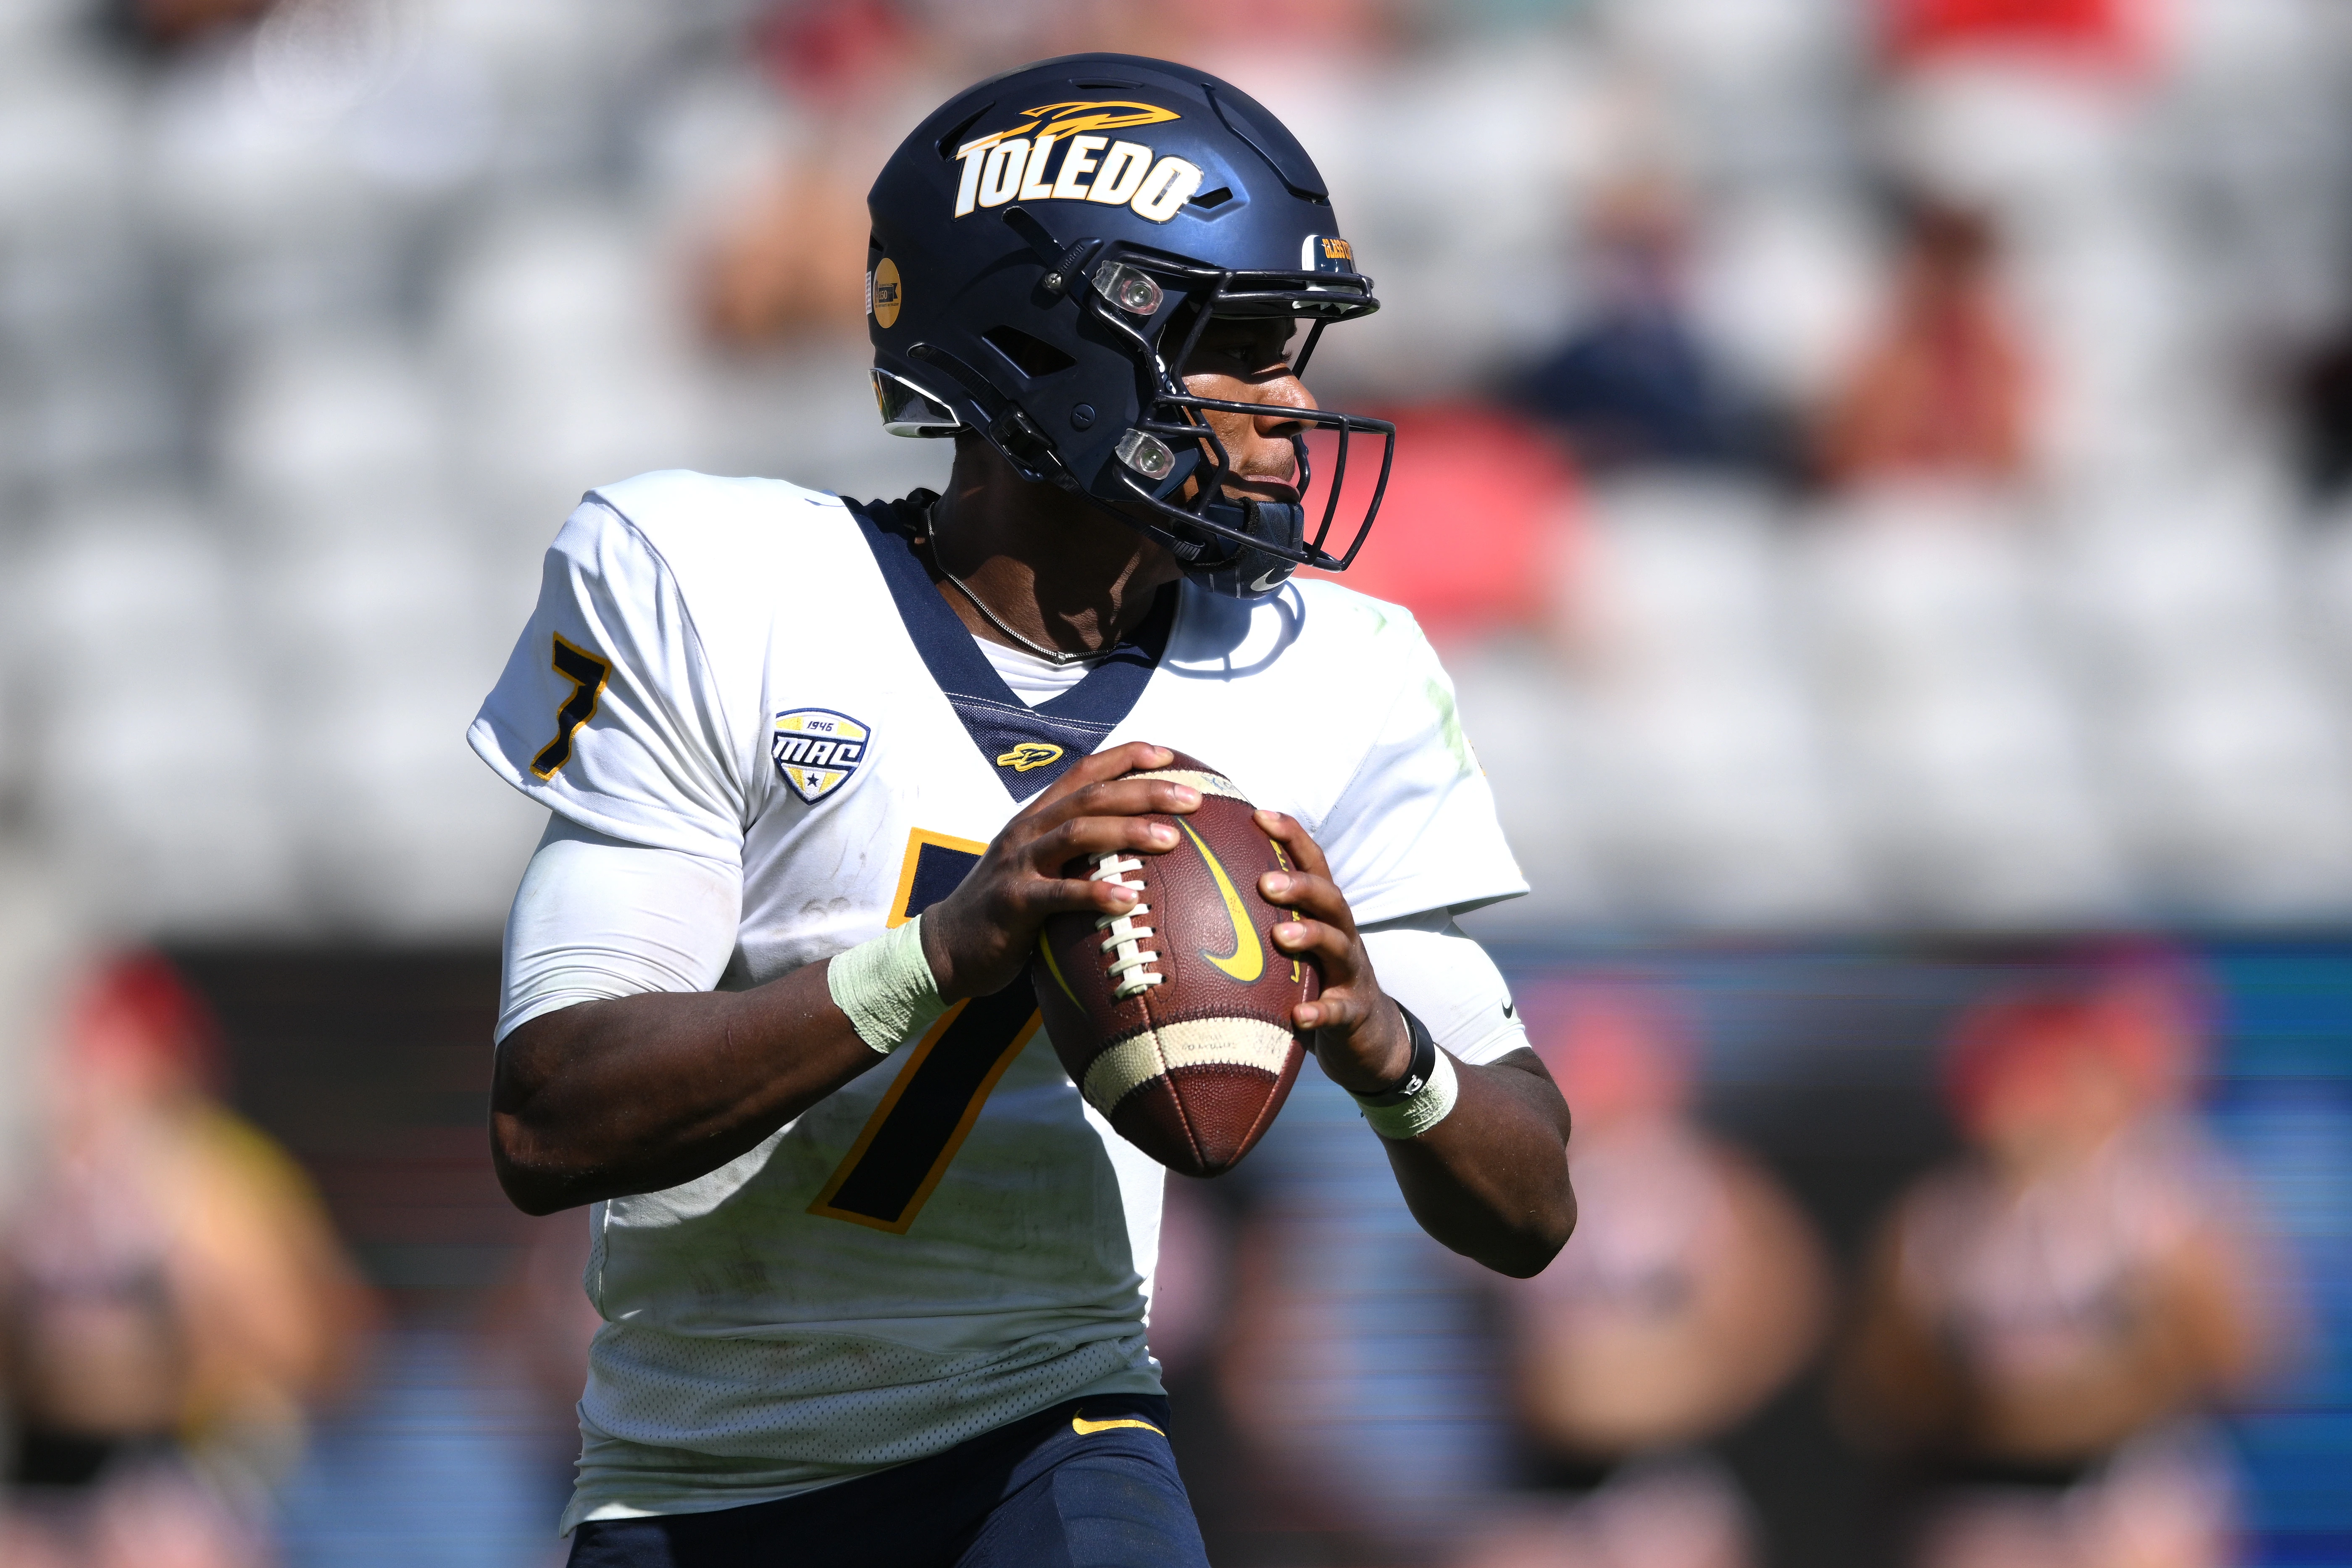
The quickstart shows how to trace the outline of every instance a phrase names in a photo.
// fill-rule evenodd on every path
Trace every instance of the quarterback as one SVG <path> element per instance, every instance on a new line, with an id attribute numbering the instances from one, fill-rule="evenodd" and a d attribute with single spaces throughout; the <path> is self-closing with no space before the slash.
<path id="1" fill-rule="evenodd" d="M 1444 1245 L 1507 1275 L 1540 1271 L 1574 1226 L 1564 1103 L 1527 1044 L 1499 973 L 1454 915 L 1525 891 L 1439 664 L 1408 613 L 1292 571 L 1344 569 L 1378 510 L 1393 427 L 1317 407 L 1299 379 L 1320 332 L 1378 308 L 1312 162 L 1272 114 L 1228 84 L 1167 62 L 1096 54 L 1029 66 L 960 93 L 907 137 L 872 187 L 867 303 L 880 415 L 894 434 L 952 438 L 946 489 L 869 504 L 767 480 L 659 472 L 591 490 L 548 552 L 539 605 L 468 736 L 487 763 L 551 813 L 509 919 L 492 1110 L 493 1153 L 507 1193 L 532 1214 L 590 1205 L 588 1291 L 602 1317 L 583 1398 L 572 1563 L 722 1568 L 746 1563 L 1201 1565 L 1203 1549 L 1165 1438 L 1170 1416 L 1145 1335 L 1165 1171 L 1110 1129 L 1040 1035 L 1025 968 L 1049 915 L 1120 921 L 1138 899 L 1119 879 L 1065 876 L 1084 857 L 1168 854 L 1201 794 L 1167 772 L 1180 752 L 1229 774 L 1286 858 L 1258 890 L 1286 911 L 1265 941 L 1320 968 L 1324 989 L 1292 1014 L 1325 1074 L 1359 1100 L 1416 1220 Z"/>

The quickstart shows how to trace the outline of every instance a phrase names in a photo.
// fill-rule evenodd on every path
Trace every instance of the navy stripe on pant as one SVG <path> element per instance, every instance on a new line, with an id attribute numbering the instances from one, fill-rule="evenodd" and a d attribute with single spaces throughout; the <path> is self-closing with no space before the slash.
<path id="1" fill-rule="evenodd" d="M 1201 1537 L 1166 1438 L 1170 1407 L 1164 1397 L 1114 1395 L 1072 1402 L 982 1435 L 938 1455 L 800 1496 L 720 1510 L 583 1523 L 575 1531 L 568 1568 L 828 1568 L 836 1563 L 887 1568 L 1208 1568 Z"/>

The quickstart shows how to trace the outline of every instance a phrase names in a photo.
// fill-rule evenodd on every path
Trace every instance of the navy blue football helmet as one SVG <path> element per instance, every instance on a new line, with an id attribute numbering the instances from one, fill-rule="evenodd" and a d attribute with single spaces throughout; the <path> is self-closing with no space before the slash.
<path id="1" fill-rule="evenodd" d="M 1228 83 L 1167 61 L 1095 53 L 1050 60 L 994 77 L 956 96 L 917 128 L 889 159 L 869 194 L 868 316 L 877 396 L 887 429 L 913 437 L 974 432 L 1025 477 L 1084 495 L 1168 546 L 1195 582 L 1244 599 L 1272 593 L 1299 564 L 1342 571 L 1361 548 L 1387 483 L 1395 428 L 1385 421 L 1321 410 L 1297 410 L 1299 504 L 1228 497 L 1229 456 L 1203 416 L 1210 410 L 1262 416 L 1263 405 L 1191 395 L 1178 374 L 1210 320 L 1223 317 L 1282 318 L 1311 324 L 1292 363 L 1301 374 L 1324 328 L 1379 308 L 1336 222 L 1326 186 L 1303 148 L 1270 112 Z M 1377 477 L 1340 549 L 1329 548 L 1356 436 L 1381 437 Z M 1306 427 L 1336 432 L 1333 473 L 1311 537 L 1304 503 L 1310 481 Z"/>

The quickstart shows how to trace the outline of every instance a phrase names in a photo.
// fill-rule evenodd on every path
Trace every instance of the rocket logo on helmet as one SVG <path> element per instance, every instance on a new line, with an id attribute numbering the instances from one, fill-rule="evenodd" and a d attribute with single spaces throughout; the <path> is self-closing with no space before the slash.
<path id="1" fill-rule="evenodd" d="M 1302 376 L 1324 329 L 1380 308 L 1335 220 L 1329 192 L 1307 153 L 1272 114 L 1232 85 L 1170 63 L 1116 54 L 1046 60 L 978 84 L 940 108 L 889 158 L 870 193 L 873 380 L 886 430 L 908 437 L 967 436 L 987 441 L 1021 476 L 1088 498 L 1109 518 L 1160 542 L 1197 585 L 1245 601 L 1278 591 L 1297 565 L 1342 572 L 1362 546 L 1385 490 L 1395 436 L 1389 422 L 1318 407 L 1289 410 L 1297 467 L 1286 499 L 1236 485 L 1233 461 L 1208 416 L 1263 416 L 1265 406 L 1195 395 L 1182 377 L 1209 321 L 1237 317 L 1285 320 L 1307 326 L 1289 363 Z M 1307 434 L 1336 435 L 1325 476 L 1309 466 Z M 885 315 L 880 270 L 887 261 L 899 276 L 895 311 Z"/>

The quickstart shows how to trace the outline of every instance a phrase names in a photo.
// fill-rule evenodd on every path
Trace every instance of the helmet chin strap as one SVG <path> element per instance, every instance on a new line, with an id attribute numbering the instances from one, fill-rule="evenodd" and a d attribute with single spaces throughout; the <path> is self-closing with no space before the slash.
<path id="1" fill-rule="evenodd" d="M 1137 518 L 1087 492 L 1080 491 L 1099 509 L 1171 551 L 1185 577 L 1210 592 L 1247 602 L 1262 598 L 1278 589 L 1290 576 L 1297 564 L 1278 555 L 1221 540 L 1186 537 L 1166 523 Z M 1244 498 L 1235 501 L 1218 500 L 1202 510 L 1219 513 L 1213 521 L 1286 548 L 1296 549 L 1305 536 L 1304 503 L 1286 503 Z M 1224 552 L 1205 563 L 1201 558 L 1216 544 L 1227 545 Z"/>
<path id="2" fill-rule="evenodd" d="M 1094 507 L 1166 547 L 1177 559 L 1183 575 L 1209 591 L 1247 602 L 1265 597 L 1288 580 L 1298 563 L 1221 539 L 1188 537 L 1165 522 L 1136 517 L 1087 489 L 1057 460 L 1047 475 L 1057 487 L 1084 498 Z M 1289 550 L 1297 550 L 1305 540 L 1305 503 L 1268 501 L 1252 496 L 1230 500 L 1219 496 L 1199 509 L 1209 521 Z M 1227 551 L 1206 563 L 1200 559 L 1216 544 L 1226 544 Z"/>

